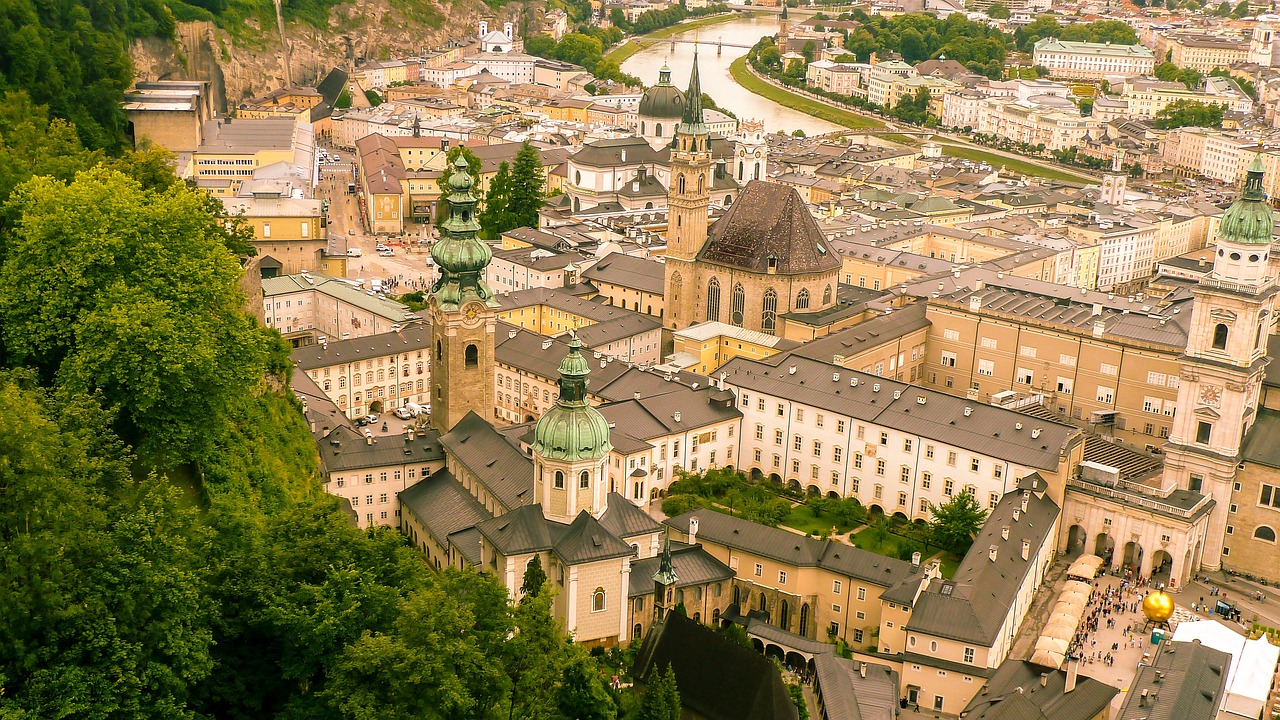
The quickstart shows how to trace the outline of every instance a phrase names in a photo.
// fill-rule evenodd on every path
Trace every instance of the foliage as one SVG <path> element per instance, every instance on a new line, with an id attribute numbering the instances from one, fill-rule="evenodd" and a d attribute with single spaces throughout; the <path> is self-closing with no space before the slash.
<path id="1" fill-rule="evenodd" d="M 1052 15 L 1042 15 L 1028 25 L 1014 31 L 1014 39 L 1017 50 L 1024 52 L 1031 52 L 1036 41 L 1045 37 L 1055 37 L 1061 40 L 1082 42 L 1109 43 L 1119 45 L 1137 44 L 1137 36 L 1132 27 L 1122 21 L 1106 20 L 1083 24 L 1072 24 L 1063 28 Z"/>
<path id="2" fill-rule="evenodd" d="M 383 101 L 380 95 L 374 90 L 365 90 L 364 94 L 370 105 L 375 107 L 383 103 Z"/>
<path id="3" fill-rule="evenodd" d="M 695 495 L 685 494 L 670 494 L 662 501 L 662 512 L 669 517 L 680 515 L 691 510 L 707 507 L 706 502 L 701 498 Z"/>
<path id="4" fill-rule="evenodd" d="M 751 640 L 743 626 L 737 623 L 729 622 L 715 629 L 718 633 L 741 646 L 747 648 L 753 648 Z"/>
<path id="5" fill-rule="evenodd" d="M 118 152 L 124 147 L 126 120 L 119 102 L 135 76 L 127 48 L 131 39 L 151 36 L 172 37 L 175 29 L 174 18 L 158 0 L 78 0 L 74 2 L 44 3 L 33 0 L 9 0 L 0 9 L 0 94 L 25 91 L 35 103 L 47 106 L 49 115 L 73 123 L 85 147 Z"/>
<path id="6" fill-rule="evenodd" d="M 540 555 L 534 554 L 527 564 L 521 588 L 521 597 L 538 597 L 547 581 L 547 576 L 541 564 Z"/>
<path id="7" fill-rule="evenodd" d="M 1178 100 L 1171 103 L 1157 113 L 1153 122 L 1154 127 L 1162 129 L 1168 129 L 1191 126 L 1198 127 L 1222 127 L 1223 109 L 1221 105 L 1185 100 Z"/>
<path id="8" fill-rule="evenodd" d="M 958 493 L 940 505 L 931 505 L 932 520 L 929 525 L 930 533 L 933 543 L 958 555 L 963 555 L 968 549 L 986 517 L 987 511 L 979 505 L 972 492 L 966 491 Z"/>
<path id="9" fill-rule="evenodd" d="M 484 198 L 484 206 L 477 218 L 481 226 L 480 237 L 487 240 L 496 240 L 503 231 L 517 227 L 509 221 L 507 206 L 510 200 L 511 186 L 510 166 L 508 162 L 501 162 L 497 171 L 490 182 L 488 191 Z"/>
<path id="10" fill-rule="evenodd" d="M 549 35 L 534 35 L 526 40 L 525 51 L 529 54 L 579 65 L 599 79 L 612 81 L 634 86 L 642 84 L 640 80 L 622 72 L 617 61 L 604 59 L 603 48 L 622 40 L 622 32 L 616 28 L 602 29 L 595 26 L 566 34 L 558 43 Z"/>
<path id="11" fill-rule="evenodd" d="M 536 227 L 538 223 L 538 212 L 545 203 L 544 197 L 545 181 L 541 158 L 536 149 L 526 140 L 515 156 L 511 172 L 511 185 L 507 211 L 512 227 Z"/>
<path id="12" fill-rule="evenodd" d="M 655 668 L 645 685 L 640 705 L 634 720 L 681 720 L 681 706 L 678 689 L 672 669 L 669 665 L 661 672 Z"/>
<path id="13" fill-rule="evenodd" d="M 339 95 L 335 102 L 335 107 L 338 109 L 347 109 L 351 107 L 352 103 L 352 99 L 348 90 L 344 88 Z"/>
<path id="14" fill-rule="evenodd" d="M 1203 80 L 1203 75 L 1193 68 L 1180 68 L 1169 61 L 1154 67 L 1153 74 L 1157 79 L 1168 82 L 1181 82 L 1189 89 L 1196 89 Z"/>
<path id="15" fill-rule="evenodd" d="M 994 2 L 987 10 L 987 15 L 994 19 L 1008 19 L 1010 16 L 1010 11 L 1006 6 L 999 2 Z"/>
<path id="16" fill-rule="evenodd" d="M 749 483 L 744 476 L 729 468 L 714 468 L 701 473 L 691 473 L 680 470 L 669 489 L 670 494 L 663 504 L 664 514 L 675 515 L 700 507 L 722 506 L 729 514 L 772 527 L 780 524 L 791 511 L 791 502 L 779 497 L 764 486 Z"/>
<path id="17" fill-rule="evenodd" d="M 904 122 L 922 126 L 928 117 L 928 111 L 931 98 L 931 93 L 927 87 L 920 87 L 913 95 L 903 96 L 891 112 L 891 116 Z"/>
<path id="18" fill-rule="evenodd" d="M 1255 84 L 1247 78 L 1241 77 L 1233 76 L 1229 70 L 1225 68 L 1215 68 L 1208 73 L 1214 77 L 1223 77 L 1231 79 L 1246 95 L 1255 100 L 1257 99 L 1257 90 Z"/>
<path id="19" fill-rule="evenodd" d="M 1241 0 L 1231 12 L 1231 17 L 1239 19 L 1239 18 L 1243 18 L 1249 15 L 1249 7 L 1248 0 Z"/>
<path id="20" fill-rule="evenodd" d="M 788 693 L 797 710 L 797 714 L 798 720 L 809 720 L 809 714 L 806 700 L 805 699 L 802 686 L 797 683 L 789 683 L 787 686 Z"/>
<path id="21" fill-rule="evenodd" d="M 449 178 L 453 171 L 453 166 L 458 157 L 464 157 L 468 164 L 468 171 L 476 182 L 473 186 L 473 192 L 478 192 L 480 174 L 483 166 L 481 161 L 470 148 L 462 144 L 454 144 L 446 153 L 446 170 L 437 181 L 440 194 L 437 204 L 436 223 L 438 224 L 450 216 L 450 206 L 447 197 L 451 191 L 448 182 Z"/>

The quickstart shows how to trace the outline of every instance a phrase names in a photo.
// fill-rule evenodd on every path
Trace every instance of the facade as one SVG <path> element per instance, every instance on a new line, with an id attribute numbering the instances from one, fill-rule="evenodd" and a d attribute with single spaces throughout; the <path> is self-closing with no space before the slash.
<path id="1" fill-rule="evenodd" d="M 919 76 L 916 70 L 908 64 L 897 60 L 892 60 L 873 65 L 868 75 L 867 94 L 867 101 L 880 106 L 886 106 L 889 100 L 889 86 L 900 79 Z"/>
<path id="2" fill-rule="evenodd" d="M 1250 61 L 1250 39 L 1238 37 L 1223 37 L 1203 34 L 1178 33 L 1167 36 L 1165 45 L 1169 61 L 1180 68 L 1194 69 L 1207 76 L 1214 68 L 1228 68 L 1233 65 Z"/>
<path id="3" fill-rule="evenodd" d="M 319 274 L 302 273 L 262 279 L 262 289 L 265 324 L 277 330 L 297 347 L 320 342 L 336 342 L 395 332 L 419 320 L 419 316 L 400 303 L 369 294 L 354 282 Z"/>
<path id="4" fill-rule="evenodd" d="M 398 494 L 439 470 L 444 464 L 443 450 L 434 433 L 422 433 L 408 430 L 403 434 L 382 436 L 376 439 L 365 436 L 346 426 L 340 426 L 325 436 L 319 446 L 325 491 L 348 501 L 357 518 L 357 525 L 363 529 L 375 527 L 398 527 L 402 521 Z"/>
<path id="5" fill-rule="evenodd" d="M 270 257 L 281 265 L 276 274 L 286 275 L 321 271 L 328 244 L 326 217 L 321 200 L 293 197 L 292 185 L 287 183 L 253 183 L 252 192 L 246 193 L 243 184 L 239 196 L 220 199 L 228 215 L 234 217 L 241 217 L 253 232 L 253 243 L 263 261 Z"/>
<path id="6" fill-rule="evenodd" d="M 980 110 L 976 129 L 980 132 L 997 135 L 1034 146 L 1044 145 L 1047 150 L 1055 151 L 1078 146 L 1087 133 L 1097 126 L 1097 121 L 1081 115 L 1079 110 L 1072 103 L 1064 101 L 1051 104 L 1038 103 L 1031 100 L 1020 100 L 1012 102 L 997 99 L 985 100 L 985 110 Z M 957 121 L 965 119 L 953 117 Z"/>
<path id="7" fill-rule="evenodd" d="M 416 323 L 397 333 L 320 343 L 295 349 L 290 359 L 298 371 L 307 375 L 321 392 L 349 419 L 385 412 L 404 407 L 411 402 L 427 408 L 430 404 L 431 355 L 429 351 L 431 332 L 427 325 Z"/>
<path id="8" fill-rule="evenodd" d="M 1033 51 L 1033 64 L 1050 69 L 1050 78 L 1073 80 L 1100 80 L 1110 76 L 1150 75 L 1155 64 L 1153 51 L 1140 45 L 1118 45 L 1057 40 L 1053 38 L 1043 38 L 1036 42 Z"/>

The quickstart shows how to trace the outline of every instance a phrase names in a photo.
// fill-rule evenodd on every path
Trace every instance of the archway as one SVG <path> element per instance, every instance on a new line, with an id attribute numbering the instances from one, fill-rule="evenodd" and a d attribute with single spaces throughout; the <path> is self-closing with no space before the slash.
<path id="1" fill-rule="evenodd" d="M 369 410 L 371 414 L 376 414 L 382 412 L 383 408 L 382 401 L 378 400 L 370 402 Z"/>
<path id="2" fill-rule="evenodd" d="M 905 513 L 898 511 L 893 514 L 892 518 L 896 526 L 897 525 L 903 525 L 908 522 L 908 518 Z"/>
<path id="3" fill-rule="evenodd" d="M 1143 550 L 1140 544 L 1135 541 L 1129 541 L 1124 547 L 1124 551 L 1122 560 L 1123 565 L 1134 570 L 1135 574 L 1139 572 L 1142 566 Z"/>
<path id="4" fill-rule="evenodd" d="M 765 652 L 765 648 L 764 643 L 760 640 L 756 638 L 751 638 L 751 642 L 754 649 L 759 653 L 764 654 Z"/>
<path id="5" fill-rule="evenodd" d="M 786 652 L 785 659 L 786 665 L 797 671 L 804 669 L 807 665 L 807 661 L 805 657 L 799 653 L 794 651 Z"/>
<path id="6" fill-rule="evenodd" d="M 525 416 L 524 422 L 534 422 L 537 420 L 536 419 L 533 415 L 527 414 Z"/>
<path id="7" fill-rule="evenodd" d="M 871 504 L 868 509 L 870 515 L 879 517 L 883 519 L 884 513 L 884 509 L 880 505 L 876 504 Z"/>
<path id="8" fill-rule="evenodd" d="M 788 600 L 783 599 L 779 605 L 778 620 L 778 626 L 784 630 L 789 629 L 789 613 L 790 609 Z"/>
<path id="9" fill-rule="evenodd" d="M 781 476 L 776 473 L 770 473 L 769 478 L 770 482 L 776 485 L 781 485 Z"/>
<path id="10" fill-rule="evenodd" d="M 785 663 L 785 653 L 782 648 L 776 645 L 770 644 L 765 647 L 764 654 L 768 657 L 776 658 L 780 663 Z"/>
<path id="11" fill-rule="evenodd" d="M 839 499 L 841 495 L 835 491 L 829 491 L 826 496 L 831 499 Z"/>
<path id="12" fill-rule="evenodd" d="M 761 592 L 758 597 L 758 610 L 763 613 L 767 614 L 768 610 L 767 604 L 767 597 L 764 592 Z"/>
<path id="13" fill-rule="evenodd" d="M 1152 558 L 1151 581 L 1158 582 L 1168 585 L 1173 566 L 1173 559 L 1170 553 L 1163 549 L 1159 549 L 1153 552 Z"/>
<path id="14" fill-rule="evenodd" d="M 750 469 L 750 477 L 753 482 L 758 482 L 764 478 L 762 471 L 758 468 L 754 467 Z"/>
<path id="15" fill-rule="evenodd" d="M 820 497 L 822 493 L 820 489 L 817 485 L 809 485 L 806 489 L 807 494 L 812 497 Z"/>
<path id="16" fill-rule="evenodd" d="M 1115 540 L 1108 534 L 1104 532 L 1097 535 L 1094 546 L 1094 554 L 1104 560 L 1104 567 L 1111 567 L 1115 548 Z"/>
<path id="17" fill-rule="evenodd" d="M 789 480 L 787 484 L 788 488 L 794 491 L 801 491 L 801 486 L 799 481 L 793 478 Z"/>
<path id="18" fill-rule="evenodd" d="M 1084 552 L 1084 548 L 1086 541 L 1087 533 L 1081 525 L 1075 524 L 1070 526 L 1067 539 L 1066 554 L 1069 557 L 1074 557 Z"/>

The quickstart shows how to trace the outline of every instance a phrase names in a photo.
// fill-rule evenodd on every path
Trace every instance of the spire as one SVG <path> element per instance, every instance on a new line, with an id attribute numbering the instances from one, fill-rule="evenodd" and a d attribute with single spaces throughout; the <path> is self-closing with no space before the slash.
<path id="1" fill-rule="evenodd" d="M 658 85 L 671 85 L 671 69 L 665 62 L 659 71 Z"/>
<path id="2" fill-rule="evenodd" d="M 670 548 L 670 535 L 668 531 L 665 536 L 664 547 L 660 557 L 660 565 L 659 570 L 655 573 L 654 578 L 655 583 L 665 586 L 673 585 L 678 581 L 678 577 L 674 569 L 672 562 Z"/>
<path id="3" fill-rule="evenodd" d="M 788 20 L 788 5 L 784 1 L 781 15 L 780 19 L 784 20 Z"/>
<path id="4" fill-rule="evenodd" d="M 703 131 L 703 109 L 698 60 L 696 43 L 693 64 L 688 89 L 685 94 L 685 103 L 681 123 L 681 130 L 695 133 Z"/>
<path id="5" fill-rule="evenodd" d="M 475 211 L 478 200 L 472 192 L 474 182 L 466 158 L 460 155 L 455 162 L 444 189 L 448 190 L 449 215 L 439 224 L 440 238 L 432 247 L 431 254 L 440 271 L 440 277 L 430 290 L 439 305 L 446 310 L 457 309 L 468 299 L 473 298 L 481 300 L 490 306 L 496 306 L 492 291 L 484 280 L 485 272 L 492 255 L 491 247 L 477 237 L 480 228 Z"/>

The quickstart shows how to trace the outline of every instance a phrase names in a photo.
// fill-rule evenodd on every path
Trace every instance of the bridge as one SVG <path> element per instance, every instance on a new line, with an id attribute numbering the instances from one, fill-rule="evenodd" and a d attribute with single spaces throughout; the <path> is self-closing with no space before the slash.
<path id="1" fill-rule="evenodd" d="M 671 49 L 674 50 L 677 43 L 715 47 L 717 56 L 721 56 L 723 47 L 727 47 L 743 49 L 747 50 L 751 49 L 752 45 L 723 42 L 718 40 L 713 42 L 687 39 L 681 39 L 673 37 L 653 40 L 647 40 L 640 38 L 633 41 L 644 47 L 652 47 L 659 44 L 669 44 Z"/>

